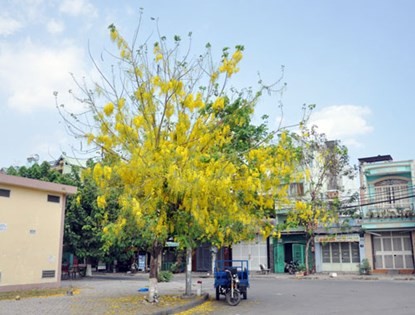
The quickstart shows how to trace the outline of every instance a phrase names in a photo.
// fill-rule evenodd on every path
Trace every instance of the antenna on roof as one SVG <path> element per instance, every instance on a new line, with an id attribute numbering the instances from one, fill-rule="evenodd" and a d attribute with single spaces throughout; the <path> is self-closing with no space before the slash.
<path id="1" fill-rule="evenodd" d="M 39 160 L 39 155 L 37 154 L 33 154 L 27 158 L 28 163 L 37 163 Z"/>

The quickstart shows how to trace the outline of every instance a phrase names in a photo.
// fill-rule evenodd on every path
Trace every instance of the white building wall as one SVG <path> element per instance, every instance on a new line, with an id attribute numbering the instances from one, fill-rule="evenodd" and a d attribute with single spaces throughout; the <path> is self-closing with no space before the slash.
<path id="1" fill-rule="evenodd" d="M 232 260 L 248 260 L 249 265 L 249 269 L 255 271 L 260 271 L 260 264 L 263 264 L 268 269 L 268 261 L 267 240 L 258 234 L 255 239 L 251 241 L 246 241 L 233 245 L 232 250 Z"/>

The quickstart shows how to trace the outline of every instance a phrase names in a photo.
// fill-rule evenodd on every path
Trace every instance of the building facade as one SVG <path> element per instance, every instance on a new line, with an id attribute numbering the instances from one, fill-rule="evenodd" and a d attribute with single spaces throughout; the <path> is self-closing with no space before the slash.
<path id="1" fill-rule="evenodd" d="M 8 175 L 0 174 L 0 291 L 7 291 L 21 289 L 44 288 L 56 287 L 60 286 L 61 274 L 62 246 L 63 240 L 65 205 L 67 196 L 76 193 L 76 187 Z"/>
<path id="2" fill-rule="evenodd" d="M 322 228 L 316 231 L 316 235 L 314 237 L 314 243 L 315 245 L 314 252 L 316 272 L 359 272 L 359 264 L 365 255 L 364 238 L 361 227 L 361 220 L 343 217 L 339 219 L 339 223 L 328 228 Z"/>
<path id="3" fill-rule="evenodd" d="M 304 176 L 303 180 L 296 183 L 291 183 L 288 192 L 289 200 L 296 201 L 309 202 L 313 199 L 325 207 L 327 211 L 338 211 L 339 222 L 330 226 L 321 226 L 312 229 L 313 235 L 307 235 L 303 226 L 292 229 L 283 232 L 280 239 L 273 240 L 273 263 L 274 271 L 279 273 L 286 272 L 285 265 L 293 260 L 304 266 L 308 255 L 308 269 L 316 272 L 331 271 L 357 271 L 361 256 L 364 250 L 361 246 L 363 238 L 361 231 L 360 220 L 355 220 L 351 213 L 345 215 L 340 212 L 339 205 L 346 203 L 357 190 L 352 179 L 354 173 L 353 168 L 346 163 L 338 162 L 343 159 L 337 155 L 336 147 L 340 144 L 336 141 L 326 141 L 326 151 L 319 157 L 320 152 L 316 152 L 312 162 L 308 161 L 309 169 L 303 170 L 309 172 L 312 176 Z M 286 222 L 290 209 L 283 209 L 277 212 L 277 222 L 282 224 Z M 306 254 L 306 243 L 311 238 L 308 251 Z"/>
<path id="4" fill-rule="evenodd" d="M 364 243 L 366 251 L 366 257 L 375 273 L 395 272 L 402 273 L 414 273 L 415 220 L 414 205 L 415 162 L 411 160 L 403 161 L 393 161 L 391 155 L 384 155 L 359 159 L 361 188 L 360 195 L 362 210 L 362 228 L 364 232 Z"/>

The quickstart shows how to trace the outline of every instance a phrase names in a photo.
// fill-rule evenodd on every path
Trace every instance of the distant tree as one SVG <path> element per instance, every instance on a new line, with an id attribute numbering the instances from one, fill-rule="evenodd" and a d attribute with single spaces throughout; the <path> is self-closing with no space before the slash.
<path id="1" fill-rule="evenodd" d="M 78 191 L 75 197 L 71 199 L 67 206 L 65 218 L 64 243 L 69 251 L 73 253 L 79 258 L 86 258 L 88 263 L 90 258 L 102 259 L 104 257 L 102 250 L 103 243 L 102 238 L 102 211 L 96 206 L 96 199 L 98 194 L 96 186 L 93 180 L 87 176 L 83 176 L 82 180 L 77 174 L 77 181 Z"/>
<path id="2" fill-rule="evenodd" d="M 282 132 L 277 143 L 271 145 L 272 134 L 251 127 L 251 118 L 260 93 L 238 92 L 227 97 L 225 87 L 232 76 L 239 70 L 238 65 L 242 58 L 243 46 L 236 46 L 232 53 L 229 48 L 225 48 L 218 66 L 213 65 L 210 44 L 199 58 L 191 58 L 188 50 L 182 56 L 180 51 L 181 37 L 175 36 L 171 49 L 163 36 L 150 48 L 146 42 L 138 46 L 134 37 L 131 47 L 112 24 L 109 28 L 111 38 L 117 45 L 119 53 L 117 70 L 108 78 L 100 68 L 101 79 L 92 90 L 86 84 L 77 82 L 82 95 L 76 95 L 77 99 L 87 105 L 88 111 L 79 115 L 73 113 L 65 114 L 63 106 L 58 107 L 66 121 L 68 127 L 76 136 L 86 138 L 90 145 L 96 145 L 102 157 L 102 161 L 94 166 L 93 177 L 99 190 L 97 205 L 107 212 L 115 192 L 120 209 L 117 221 L 104 227 L 104 234 L 110 243 L 129 233 L 139 233 L 149 246 L 151 255 L 149 300 L 153 301 L 157 286 L 158 257 L 167 239 L 172 235 L 187 249 L 188 263 L 186 282 L 186 294 L 190 294 L 191 287 L 189 266 L 192 250 L 199 240 L 208 240 L 218 246 L 246 239 L 259 232 L 267 236 L 273 232 L 273 225 L 266 219 L 276 200 L 283 195 L 283 184 L 294 170 L 295 157 L 288 133 Z"/>
<path id="3" fill-rule="evenodd" d="M 24 166 L 20 167 L 14 167 L 12 166 L 6 169 L 6 174 L 34 179 L 51 182 L 72 185 L 77 185 L 79 180 L 77 177 L 76 173 L 67 174 L 63 174 L 59 172 L 51 167 L 50 163 L 45 161 L 40 164 L 36 163 L 28 167 Z"/>
<path id="4" fill-rule="evenodd" d="M 111 263 L 115 260 L 129 260 L 140 246 L 141 242 L 139 235 L 127 234 L 108 245 L 107 238 L 103 231 L 104 227 L 116 221 L 118 217 L 120 209 L 117 201 L 118 197 L 118 192 L 114 191 L 108 201 L 108 206 L 105 211 L 97 205 L 97 198 L 99 195 L 99 190 L 93 178 L 92 170 L 95 164 L 93 161 L 88 161 L 86 169 L 81 172 L 82 176 L 77 178 L 78 191 L 75 197 L 71 199 L 67 207 L 65 218 L 65 225 L 64 242 L 67 246 L 77 257 L 85 259 L 89 265 L 92 259 L 97 259 L 106 261 Z"/>

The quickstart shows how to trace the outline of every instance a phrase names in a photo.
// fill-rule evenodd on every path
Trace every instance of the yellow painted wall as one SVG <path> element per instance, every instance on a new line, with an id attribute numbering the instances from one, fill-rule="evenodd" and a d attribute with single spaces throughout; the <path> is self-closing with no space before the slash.
<path id="1" fill-rule="evenodd" d="M 40 284 L 58 282 L 60 273 L 61 227 L 64 197 L 60 195 L 60 203 L 47 202 L 48 192 L 18 187 L 1 185 L 0 188 L 11 190 L 10 198 L 0 196 L 0 240 L 0 269 L 1 275 L 0 286 Z M 55 278 L 42 278 L 42 270 L 55 270 Z M 48 194 L 59 195 L 55 192 Z"/>

